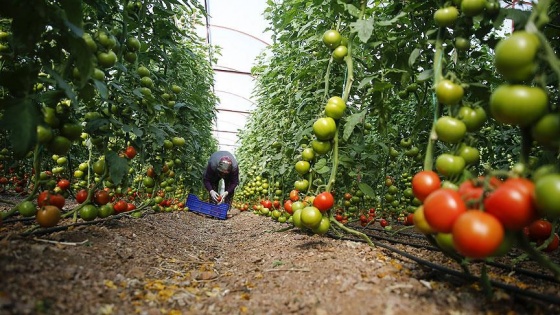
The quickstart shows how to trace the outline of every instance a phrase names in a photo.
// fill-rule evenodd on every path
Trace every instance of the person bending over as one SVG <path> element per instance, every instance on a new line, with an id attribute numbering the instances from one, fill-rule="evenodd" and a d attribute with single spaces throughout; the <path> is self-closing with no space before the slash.
<path id="1" fill-rule="evenodd" d="M 209 159 L 204 175 L 204 185 L 209 193 L 211 201 L 220 204 L 224 202 L 231 205 L 233 198 L 235 189 L 239 183 L 239 173 L 238 164 L 234 156 L 230 152 L 224 151 L 219 151 L 212 154 Z M 221 195 L 217 193 L 220 179 L 224 179 L 224 191 Z"/>

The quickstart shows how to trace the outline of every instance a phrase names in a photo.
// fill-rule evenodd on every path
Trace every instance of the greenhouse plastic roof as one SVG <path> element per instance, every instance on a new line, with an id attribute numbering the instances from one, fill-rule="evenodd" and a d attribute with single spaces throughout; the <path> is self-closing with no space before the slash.
<path id="1" fill-rule="evenodd" d="M 251 96 L 252 91 L 255 83 L 250 73 L 256 57 L 271 43 L 270 36 L 264 32 L 267 24 L 263 16 L 266 5 L 266 0 L 199 0 L 206 8 L 209 16 L 205 22 L 206 26 L 201 32 L 201 36 L 205 37 L 210 44 L 219 47 L 220 53 L 217 57 L 217 62 L 212 65 L 215 72 L 215 93 L 219 98 L 217 119 L 214 126 L 214 135 L 218 141 L 219 149 L 234 152 L 239 145 L 237 135 L 239 130 L 244 128 L 249 112 L 254 108 L 255 103 Z"/>

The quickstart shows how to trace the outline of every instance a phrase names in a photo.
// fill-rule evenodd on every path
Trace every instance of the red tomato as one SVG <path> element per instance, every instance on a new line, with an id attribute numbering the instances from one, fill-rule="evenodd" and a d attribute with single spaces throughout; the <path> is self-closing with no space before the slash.
<path id="1" fill-rule="evenodd" d="M 39 194 L 37 200 L 37 204 L 39 207 L 43 207 L 45 205 L 52 205 L 57 207 L 61 210 L 63 208 L 65 204 L 65 200 L 64 196 L 58 194 L 54 194 L 50 193 L 47 189 Z"/>
<path id="2" fill-rule="evenodd" d="M 131 211 L 136 209 L 136 206 L 132 203 L 127 203 L 127 207 L 126 211 Z"/>
<path id="3" fill-rule="evenodd" d="M 541 219 L 540 219 L 533 221 L 528 227 L 528 233 L 527 231 L 528 237 L 532 240 L 544 240 L 548 238 L 551 234 L 552 232 L 552 226 L 551 222 Z"/>
<path id="4" fill-rule="evenodd" d="M 558 234 L 555 233 L 552 240 L 551 241 L 546 248 L 543 249 L 544 252 L 551 252 L 555 250 L 559 247 L 560 243 L 560 240 Z M 538 245 L 542 244 L 545 241 L 541 241 L 540 244 L 537 243 L 537 246 Z"/>
<path id="5" fill-rule="evenodd" d="M 318 194 L 313 201 L 313 206 L 314 206 L 320 210 L 320 212 L 324 212 L 330 209 L 334 204 L 334 198 L 330 192 L 325 192 Z"/>
<path id="6" fill-rule="evenodd" d="M 66 179 L 62 179 L 57 182 L 57 186 L 63 190 L 67 190 L 70 186 L 70 181 Z"/>
<path id="7" fill-rule="evenodd" d="M 50 204 L 59 208 L 60 209 L 62 209 L 64 207 L 65 203 L 65 197 L 59 194 L 51 194 L 49 200 Z"/>
<path id="8" fill-rule="evenodd" d="M 113 206 L 114 209 L 116 213 L 119 213 L 124 212 L 127 210 L 128 206 L 127 202 L 123 200 L 118 200 Z"/>
<path id="9" fill-rule="evenodd" d="M 291 199 L 290 201 L 289 199 L 284 202 L 284 208 L 290 215 L 293 214 L 292 203 L 293 203 Z"/>
<path id="10" fill-rule="evenodd" d="M 108 192 L 104 190 L 100 190 L 95 193 L 94 198 L 95 203 L 99 205 L 103 205 L 107 204 L 110 200 L 111 198 Z"/>
<path id="11" fill-rule="evenodd" d="M 477 180 L 470 179 L 465 181 L 459 185 L 458 191 L 469 208 L 478 208 L 481 203 L 484 190 L 481 184 L 480 186 Z"/>
<path id="12" fill-rule="evenodd" d="M 530 180 L 521 178 L 510 178 L 488 196 L 484 200 L 485 212 L 494 216 L 503 224 L 505 228 L 514 231 L 518 231 L 532 222 L 536 216 L 536 209 L 532 197 L 534 189 L 534 185 Z"/>
<path id="13" fill-rule="evenodd" d="M 431 193 L 424 201 L 424 215 L 427 222 L 436 232 L 449 233 L 452 231 L 453 225 L 458 217 L 467 211 L 466 205 L 457 191 L 447 188 L 441 188 Z"/>
<path id="14" fill-rule="evenodd" d="M 404 221 L 404 225 L 409 226 L 414 224 L 414 215 L 415 214 L 411 213 L 406 216 Z"/>
<path id="15" fill-rule="evenodd" d="M 83 190 L 78 191 L 76 195 L 76 201 L 81 204 L 82 203 L 86 200 L 88 195 L 88 191 L 85 189 L 81 189 Z"/>
<path id="16" fill-rule="evenodd" d="M 272 207 L 272 202 L 270 200 L 266 199 L 266 200 L 261 201 L 261 205 L 266 208 L 271 209 Z"/>
<path id="17" fill-rule="evenodd" d="M 137 153 L 136 149 L 132 146 L 128 146 L 125 151 L 125 154 L 128 159 L 131 159 L 135 157 Z"/>
<path id="18" fill-rule="evenodd" d="M 278 200 L 274 200 L 272 203 L 273 208 L 275 209 L 279 209 L 280 207 L 280 202 Z"/>
<path id="19" fill-rule="evenodd" d="M 500 246 L 504 238 L 504 229 L 501 223 L 493 216 L 487 213 L 477 210 L 469 210 L 458 217 L 453 226 L 452 232 L 453 238 L 453 243 L 456 250 L 463 255 L 470 258 L 480 259 L 492 255 Z"/>
<path id="20" fill-rule="evenodd" d="M 415 197 L 421 201 L 425 200 L 427 196 L 441 187 L 441 181 L 438 175 L 433 171 L 420 171 L 413 176 L 412 183 L 412 189 Z"/>
<path id="21" fill-rule="evenodd" d="M 381 219 L 379 222 L 381 227 L 385 227 L 389 225 L 388 221 L 385 219 Z"/>

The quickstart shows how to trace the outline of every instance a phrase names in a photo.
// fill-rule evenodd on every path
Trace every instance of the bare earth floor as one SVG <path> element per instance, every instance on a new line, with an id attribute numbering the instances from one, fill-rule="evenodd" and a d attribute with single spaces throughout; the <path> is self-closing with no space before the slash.
<path id="1" fill-rule="evenodd" d="M 315 315 L 354 314 L 560 314 L 560 305 L 549 305 L 496 290 L 492 298 L 486 298 L 478 285 L 461 283 L 380 247 L 373 248 L 361 243 L 305 234 L 296 229 L 282 232 L 274 232 L 287 226 L 271 219 L 234 209 L 232 219 L 217 220 L 190 212 L 156 213 L 137 219 L 126 217 L 92 225 L 83 225 L 68 230 L 42 235 L 21 237 L 20 233 L 31 226 L 32 222 L 5 223 L 0 228 L 0 314 L 287 314 L 311 314 Z M 447 262 L 447 258 L 437 252 L 398 245 L 400 249 L 432 261 Z M 541 290 L 558 292 L 558 284 L 537 284 Z"/>

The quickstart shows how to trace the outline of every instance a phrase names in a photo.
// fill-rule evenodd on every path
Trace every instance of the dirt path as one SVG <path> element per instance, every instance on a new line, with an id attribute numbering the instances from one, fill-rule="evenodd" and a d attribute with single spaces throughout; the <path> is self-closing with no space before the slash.
<path id="1" fill-rule="evenodd" d="M 309 235 L 295 230 L 279 233 L 271 232 L 287 226 L 243 211 L 224 221 L 213 219 L 187 212 L 150 214 L 140 219 L 124 218 L 96 225 L 80 226 L 71 230 L 34 237 L 23 238 L 13 233 L 28 227 L 23 223 L 4 224 L 0 230 L 0 314 L 307 314 L 321 315 L 342 314 L 507 314 L 558 314 L 558 306 L 548 306 L 521 300 L 499 291 L 490 299 L 485 299 L 477 285 L 460 286 L 452 281 L 386 250 L 359 243 Z M 440 254 L 425 250 L 400 247 L 431 260 L 445 260 Z"/>

